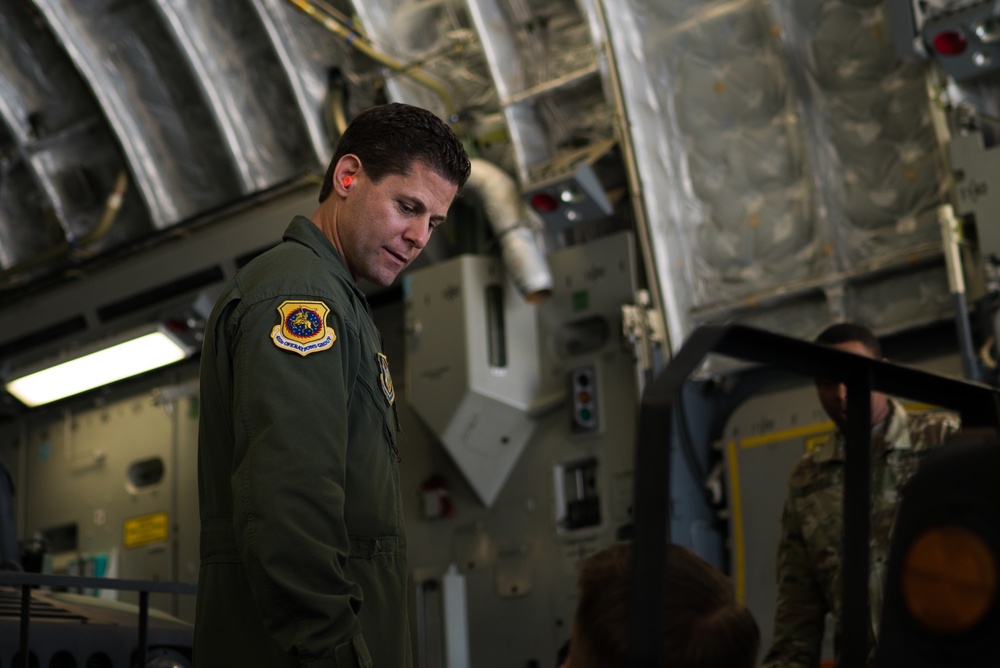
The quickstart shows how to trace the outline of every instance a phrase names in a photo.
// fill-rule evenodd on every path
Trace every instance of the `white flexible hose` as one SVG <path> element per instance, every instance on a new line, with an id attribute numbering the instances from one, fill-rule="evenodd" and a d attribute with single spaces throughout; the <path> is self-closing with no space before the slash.
<path id="1" fill-rule="evenodd" d="M 544 250 L 539 243 L 532 226 L 530 216 L 516 182 L 508 173 L 489 161 L 477 158 L 471 160 L 473 170 L 465 186 L 479 193 L 492 229 L 501 246 L 503 263 L 527 302 L 541 301 L 551 295 L 553 280 L 546 259 Z"/>

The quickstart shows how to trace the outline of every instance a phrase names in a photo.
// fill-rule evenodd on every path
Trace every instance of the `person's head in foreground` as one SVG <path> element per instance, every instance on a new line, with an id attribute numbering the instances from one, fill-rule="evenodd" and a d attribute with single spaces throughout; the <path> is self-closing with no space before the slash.
<path id="1" fill-rule="evenodd" d="M 756 664 L 760 638 L 759 628 L 749 610 L 736 600 L 731 582 L 725 575 L 690 551 L 677 545 L 668 545 L 666 554 L 667 594 L 664 604 L 665 623 L 663 638 L 666 666 L 682 668 L 753 668 Z M 564 666 L 568 668 L 619 668 L 629 665 L 629 612 L 632 561 L 630 543 L 617 543 L 585 559 L 578 577 L 579 599 L 573 623 L 569 657 Z"/>

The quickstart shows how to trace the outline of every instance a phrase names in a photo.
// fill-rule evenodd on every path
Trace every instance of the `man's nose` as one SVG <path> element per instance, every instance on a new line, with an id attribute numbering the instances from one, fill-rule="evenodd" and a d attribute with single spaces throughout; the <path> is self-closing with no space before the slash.
<path id="1" fill-rule="evenodd" d="M 431 230 L 429 220 L 420 218 L 408 225 L 404 233 L 404 239 L 408 241 L 411 245 L 419 251 L 424 248 L 429 239 Z"/>

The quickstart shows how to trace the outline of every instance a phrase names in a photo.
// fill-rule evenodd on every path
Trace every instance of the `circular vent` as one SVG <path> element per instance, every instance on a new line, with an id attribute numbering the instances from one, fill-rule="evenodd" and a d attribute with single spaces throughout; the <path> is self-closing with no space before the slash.
<path id="1" fill-rule="evenodd" d="M 50 660 L 47 668 L 77 668 L 77 663 L 73 655 L 66 651 L 58 651 Z"/>
<path id="2" fill-rule="evenodd" d="M 106 654 L 102 652 L 98 652 L 89 656 L 85 664 L 85 668 L 113 668 L 113 663 L 110 657 Z"/>
<path id="3" fill-rule="evenodd" d="M 161 483 L 165 469 L 163 459 L 156 457 L 147 459 L 135 462 L 129 467 L 126 476 L 126 488 L 129 493 L 133 494 L 153 488 Z"/>
<path id="4" fill-rule="evenodd" d="M 25 668 L 20 652 L 15 654 L 11 663 L 11 668 Z M 38 657 L 33 652 L 29 652 L 29 668 L 40 668 L 40 663 Z"/>

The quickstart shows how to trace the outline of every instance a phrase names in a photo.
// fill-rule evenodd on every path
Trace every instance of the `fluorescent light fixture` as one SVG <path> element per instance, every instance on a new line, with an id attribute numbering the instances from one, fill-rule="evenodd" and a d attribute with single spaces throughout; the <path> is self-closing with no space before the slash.
<path id="1" fill-rule="evenodd" d="M 146 329 L 128 339 L 60 363 L 45 365 L 36 365 L 36 370 L 24 373 L 6 383 L 7 391 L 29 407 L 34 407 L 74 395 L 179 361 L 187 357 L 188 350 L 163 330 L 157 329 L 150 331 Z"/>

